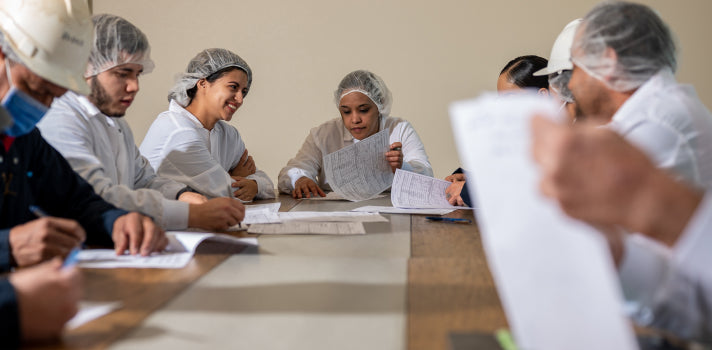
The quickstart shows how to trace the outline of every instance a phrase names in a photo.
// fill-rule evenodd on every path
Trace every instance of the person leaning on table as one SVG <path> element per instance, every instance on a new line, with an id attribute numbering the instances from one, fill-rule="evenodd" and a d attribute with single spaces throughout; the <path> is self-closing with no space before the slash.
<path id="1" fill-rule="evenodd" d="M 253 79 L 252 70 L 240 56 L 226 49 L 212 48 L 201 51 L 189 63 L 186 69 L 177 79 L 168 96 L 169 109 L 158 116 L 149 129 L 140 147 L 141 153 L 145 155 L 159 176 L 170 178 L 186 185 L 210 198 L 221 197 L 235 197 L 245 201 L 274 198 L 274 185 L 266 173 L 257 169 L 253 157 L 249 156 L 241 135 L 236 128 L 229 123 L 249 92 Z"/>
<path id="2" fill-rule="evenodd" d="M 342 117 L 330 120 L 312 129 L 295 157 L 289 160 L 286 166 L 281 169 L 278 179 L 279 190 L 283 193 L 290 194 L 295 198 L 309 197 L 313 195 L 325 196 L 324 190 L 330 190 L 322 164 L 323 156 L 360 141 L 385 129 L 389 129 L 390 150 L 384 154 L 394 173 L 397 168 L 430 176 L 433 174 L 425 149 L 417 133 L 408 121 L 390 116 L 392 100 L 391 93 L 382 79 L 373 73 L 365 70 L 357 70 L 348 74 L 343 78 L 334 94 L 335 104 Z"/>
<path id="3" fill-rule="evenodd" d="M 48 113 L 38 125 L 44 138 L 64 156 L 76 172 L 86 179 L 105 200 L 121 208 L 139 211 L 153 217 L 163 228 L 171 230 L 193 228 L 212 230 L 223 230 L 240 222 L 244 215 L 244 207 L 238 200 L 226 197 L 207 200 L 203 195 L 193 192 L 184 184 L 156 175 L 146 158 L 142 156 L 135 144 L 133 134 L 124 116 L 139 91 L 139 77 L 150 72 L 155 65 L 150 57 L 150 47 L 147 37 L 135 25 L 116 15 L 102 14 L 93 16 L 95 35 L 85 77 L 92 91 L 87 97 L 70 91 L 54 101 Z"/>
<path id="4" fill-rule="evenodd" d="M 30 266 L 54 258 L 49 262 L 13 273 L 6 279 L 0 280 L 0 342 L 5 347 L 17 347 L 21 340 L 28 341 L 51 338 L 59 335 L 65 322 L 75 314 L 81 289 L 77 270 L 73 268 L 62 269 L 59 256 L 65 256 L 84 241 L 104 245 L 114 244 L 118 254 L 128 248 L 132 254 L 147 254 L 164 248 L 167 242 L 164 232 L 157 227 L 149 217 L 117 209 L 94 193 L 90 185 L 74 172 L 62 156 L 44 141 L 35 126 L 55 97 L 59 97 L 69 89 L 88 92 L 83 76 L 90 50 L 92 27 L 88 5 L 83 1 L 29 0 L 5 0 L 0 3 L 0 118 L 3 127 L 0 133 L 0 171 L 3 191 L 0 212 L 0 270 L 7 271 L 14 267 Z M 38 218 L 29 208 L 33 205 L 42 207 L 50 216 Z"/>
<path id="5" fill-rule="evenodd" d="M 547 59 L 534 55 L 526 55 L 517 57 L 509 61 L 503 68 L 498 76 L 497 85 L 497 92 L 501 94 L 513 91 L 520 91 L 524 89 L 536 89 L 540 95 L 549 95 L 549 82 L 547 77 L 535 76 L 534 73 L 546 67 L 548 63 Z M 450 175 L 444 179 L 452 183 L 445 189 L 445 195 L 451 205 L 464 206 L 470 206 L 472 205 L 469 193 L 466 185 L 466 176 L 463 168 L 458 168 Z"/>

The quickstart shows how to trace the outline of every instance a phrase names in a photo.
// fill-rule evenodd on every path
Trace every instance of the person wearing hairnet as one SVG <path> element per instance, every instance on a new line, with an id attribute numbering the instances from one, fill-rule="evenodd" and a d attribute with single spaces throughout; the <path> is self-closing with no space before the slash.
<path id="1" fill-rule="evenodd" d="M 389 129 L 390 137 L 390 149 L 384 155 L 390 164 L 393 172 L 398 168 L 430 176 L 433 174 L 425 149 L 418 135 L 410 123 L 405 120 L 390 116 L 392 100 L 391 93 L 381 78 L 369 71 L 357 70 L 346 75 L 341 81 L 334 94 L 334 102 L 342 117 L 332 119 L 312 129 L 295 157 L 289 160 L 287 164 L 280 172 L 278 180 L 279 190 L 296 198 L 316 196 L 325 196 L 324 190 L 330 190 L 322 164 L 323 156 L 360 141 L 382 130 Z"/>
<path id="2" fill-rule="evenodd" d="M 509 61 L 500 72 L 497 82 L 497 89 L 498 93 L 503 93 L 510 92 L 514 90 L 531 89 L 536 89 L 537 93 L 544 95 L 549 95 L 549 82 L 546 77 L 536 76 L 532 73 L 540 71 L 547 66 L 548 62 L 546 59 L 535 55 L 526 55 L 517 57 Z M 452 183 L 445 189 L 445 195 L 448 201 L 451 205 L 464 206 L 470 206 L 472 205 L 469 193 L 466 185 L 466 177 L 463 168 L 458 168 L 453 173 L 444 179 Z"/>
<path id="3" fill-rule="evenodd" d="M 576 120 L 586 119 L 597 124 L 605 124 L 647 153 L 657 165 L 669 171 L 696 188 L 708 186 L 712 180 L 712 154 L 704 143 L 712 138 L 712 116 L 698 98 L 692 87 L 679 84 L 675 81 L 674 74 L 677 64 L 676 47 L 671 33 L 667 26 L 654 11 L 645 5 L 623 2 L 612 2 L 599 5 L 588 13 L 576 31 L 571 50 L 572 74 L 568 85 L 576 102 Z"/>
<path id="4" fill-rule="evenodd" d="M 567 24 L 554 42 L 548 62 L 546 67 L 534 72 L 534 76 L 548 76 L 549 90 L 551 95 L 558 98 L 562 103 L 562 108 L 565 108 L 568 116 L 574 120 L 576 112 L 574 99 L 572 94 L 568 87 L 568 84 L 571 77 L 573 66 L 570 53 L 576 31 L 582 20 L 580 18 L 572 21 Z"/>
<path id="5" fill-rule="evenodd" d="M 15 267 L 24 267 L 0 282 L 0 343 L 7 348 L 16 348 L 21 340 L 45 339 L 58 336 L 63 326 L 77 311 L 77 303 L 81 295 L 81 278 L 75 267 L 62 268 L 61 258 L 84 242 L 99 245 L 114 245 L 120 254 L 128 247 L 132 254 L 141 253 L 145 255 L 164 248 L 167 242 L 164 232 L 154 225 L 151 219 L 138 213 L 128 213 L 104 201 L 41 136 L 35 125 L 44 115 L 52 100 L 69 90 L 89 92 L 83 76 L 90 50 L 92 28 L 89 8 L 84 0 L 5 0 L 0 3 L 0 173 L 3 191 L 0 212 L 0 270 L 6 272 Z M 35 267 L 23 268 L 52 259 Z"/>
<path id="6" fill-rule="evenodd" d="M 244 206 L 237 200 L 230 198 L 219 198 L 208 200 L 202 195 L 191 191 L 184 184 L 156 175 L 148 161 L 140 153 L 135 144 L 131 129 L 123 117 L 139 91 L 139 76 L 151 72 L 154 64 L 150 57 L 150 47 L 146 36 L 135 26 L 123 18 L 107 14 L 93 16 L 95 36 L 85 76 L 92 90 L 88 97 L 69 91 L 54 102 L 48 113 L 38 125 L 45 139 L 63 155 L 74 169 L 91 184 L 96 192 L 109 202 L 123 209 L 139 211 L 151 216 L 165 229 L 183 229 L 190 227 L 212 230 L 224 230 L 241 221 L 244 216 Z"/>
<path id="7" fill-rule="evenodd" d="M 149 129 L 140 147 L 141 152 L 146 156 L 158 175 L 180 182 L 209 197 L 234 197 L 245 201 L 275 197 L 273 182 L 263 171 L 257 169 L 253 158 L 249 154 L 238 130 L 228 123 L 241 105 L 251 86 L 252 80 L 252 70 L 242 58 L 229 50 L 218 48 L 202 50 L 189 63 L 185 72 L 178 77 L 168 96 L 169 109 L 158 116 Z"/>
<path id="8" fill-rule="evenodd" d="M 645 153 L 652 163 L 691 188 L 697 189 L 709 187 L 712 177 L 712 116 L 697 97 L 692 87 L 678 84 L 673 76 L 677 62 L 675 45 L 668 27 L 653 10 L 644 5 L 624 2 L 607 2 L 594 7 L 583 19 L 576 30 L 571 50 L 572 74 L 568 85 L 576 103 L 576 119 L 587 124 L 603 124 Z M 670 330 L 682 337 L 687 338 L 697 335 L 709 315 L 704 316 L 697 309 L 700 301 L 704 310 L 708 308 L 710 299 L 698 300 L 698 291 L 689 284 L 683 286 L 667 278 L 670 271 L 667 265 L 657 263 L 651 256 L 668 257 L 673 253 L 664 247 L 655 247 L 649 240 L 638 234 L 621 236 L 620 252 L 620 277 L 625 297 L 639 305 L 633 316 L 640 323 Z M 581 191 L 568 200 L 586 202 L 588 192 Z M 668 203 L 628 202 L 632 205 L 675 205 Z M 558 181 L 576 183 L 573 177 L 562 178 Z M 585 153 L 580 161 L 587 161 L 586 157 L 593 154 Z"/>

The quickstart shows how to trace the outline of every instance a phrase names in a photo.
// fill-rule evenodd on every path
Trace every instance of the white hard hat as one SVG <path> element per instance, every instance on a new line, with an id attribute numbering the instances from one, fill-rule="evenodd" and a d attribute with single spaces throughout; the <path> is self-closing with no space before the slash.
<path id="1" fill-rule="evenodd" d="M 24 66 L 43 78 L 65 88 L 87 95 L 91 92 L 84 78 L 84 74 L 92 44 L 93 26 L 87 0 L 1 0 L 0 5 L 0 26 L 6 41 Z"/>
<path id="2" fill-rule="evenodd" d="M 564 70 L 569 70 L 573 69 L 573 65 L 570 60 L 570 52 L 576 31 L 576 30 L 583 19 L 575 19 L 566 25 L 555 41 L 551 52 L 547 67 L 537 71 L 532 75 L 536 76 L 540 76 L 558 73 Z"/>

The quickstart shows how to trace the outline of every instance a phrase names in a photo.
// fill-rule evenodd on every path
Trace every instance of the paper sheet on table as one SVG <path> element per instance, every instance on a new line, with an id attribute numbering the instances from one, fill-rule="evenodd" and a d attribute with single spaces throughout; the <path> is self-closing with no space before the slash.
<path id="1" fill-rule="evenodd" d="M 245 225 L 257 223 L 264 223 L 279 222 L 279 218 L 278 213 L 281 203 L 277 202 L 278 203 L 273 203 L 257 205 L 251 205 L 245 206 L 245 216 L 241 224 Z M 238 225 L 234 225 L 231 229 L 235 228 L 239 229 Z"/>
<path id="2" fill-rule="evenodd" d="M 374 135 L 327 155 L 323 159 L 324 169 L 327 181 L 332 190 L 348 200 L 359 201 L 373 198 L 390 187 L 393 179 L 393 174 L 385 156 L 389 148 L 389 129 L 384 129 Z"/>
<path id="3" fill-rule="evenodd" d="M 324 201 L 349 201 L 341 195 L 335 192 L 328 192 L 325 197 L 315 196 L 308 197 L 304 198 L 301 199 L 305 200 Z M 371 198 L 372 199 L 385 197 L 386 195 L 381 193 Z"/>
<path id="4" fill-rule="evenodd" d="M 388 222 L 388 219 L 374 212 L 360 212 L 348 211 L 326 212 L 304 211 L 299 211 L 297 212 L 282 212 L 278 214 L 281 222 L 301 221 L 320 222 Z"/>
<path id="5" fill-rule="evenodd" d="M 248 232 L 256 234 L 309 234 L 332 235 L 344 235 L 365 234 L 365 230 L 362 222 L 288 222 L 279 224 L 254 224 L 249 227 Z"/>
<path id="6" fill-rule="evenodd" d="M 433 215 L 444 215 L 456 210 L 455 208 L 451 209 L 437 208 L 397 208 L 390 206 L 365 206 L 357 208 L 351 210 L 354 212 L 375 212 L 391 214 L 410 214 Z"/>
<path id="7" fill-rule="evenodd" d="M 391 191 L 391 202 L 395 208 L 447 208 L 462 209 L 468 207 L 460 207 L 451 205 L 447 200 L 445 191 L 451 182 L 412 172 L 397 169 L 393 181 Z"/>
<path id="8" fill-rule="evenodd" d="M 258 245 L 256 238 L 239 238 L 223 234 L 191 232 L 170 231 L 165 233 L 169 240 L 169 244 L 165 251 L 160 253 L 155 253 L 149 256 L 144 257 L 140 256 L 125 255 L 117 256 L 113 250 L 109 249 L 96 249 L 82 250 L 78 255 L 78 266 L 85 268 L 181 268 L 186 266 L 192 257 L 199 244 L 206 240 L 210 240 L 239 245 L 254 246 Z"/>
<path id="9" fill-rule="evenodd" d="M 80 301 L 79 305 L 79 309 L 76 315 L 65 324 L 66 329 L 72 329 L 77 328 L 87 323 L 110 313 L 122 307 L 121 301 L 109 302 Z"/>
<path id="10" fill-rule="evenodd" d="M 478 207 L 477 216 L 489 264 L 519 349 L 636 349 L 632 331 L 624 316 L 621 292 L 605 239 L 589 226 L 565 216 L 556 203 L 540 195 L 538 184 L 538 173 L 530 152 L 530 119 L 533 113 L 557 116 L 558 107 L 552 100 L 529 94 L 520 94 L 498 97 L 494 94 L 486 94 L 477 99 L 453 103 L 450 107 L 451 121 L 461 161 L 465 168 L 469 169 L 467 185 L 475 187 L 469 193 L 477 198 Z"/>

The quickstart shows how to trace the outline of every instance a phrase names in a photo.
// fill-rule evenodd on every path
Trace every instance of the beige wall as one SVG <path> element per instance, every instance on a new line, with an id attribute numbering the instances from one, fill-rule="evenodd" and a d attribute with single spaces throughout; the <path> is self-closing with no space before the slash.
<path id="1" fill-rule="evenodd" d="M 331 100 L 333 91 L 344 74 L 356 69 L 372 70 L 386 81 L 394 96 L 392 115 L 409 119 L 421 136 L 437 177 L 444 177 L 459 164 L 451 134 L 447 106 L 452 101 L 476 96 L 485 90 L 495 90 L 497 74 L 507 61 L 519 55 L 534 54 L 547 57 L 554 39 L 567 22 L 586 13 L 598 1 L 542 0 L 537 1 L 377 0 L 346 1 L 330 0 L 271 1 L 267 0 L 216 1 L 182 0 L 94 0 L 94 13 L 115 13 L 130 20 L 146 33 L 152 45 L 152 54 L 157 66 L 153 73 L 142 78 L 140 94 L 126 116 L 139 144 L 156 115 L 167 108 L 166 94 L 175 76 L 198 51 L 210 47 L 224 47 L 241 55 L 254 70 L 254 81 L 249 96 L 231 123 L 239 129 L 259 167 L 267 172 L 275 181 L 280 168 L 297 152 L 310 128 L 339 115 Z M 644 1 L 657 10 L 675 33 L 681 50 L 678 79 L 694 85 L 704 103 L 712 107 L 712 74 L 709 61 L 712 56 L 712 22 L 707 18 L 712 11 L 712 2 L 708 0 L 680 1 Z"/>

